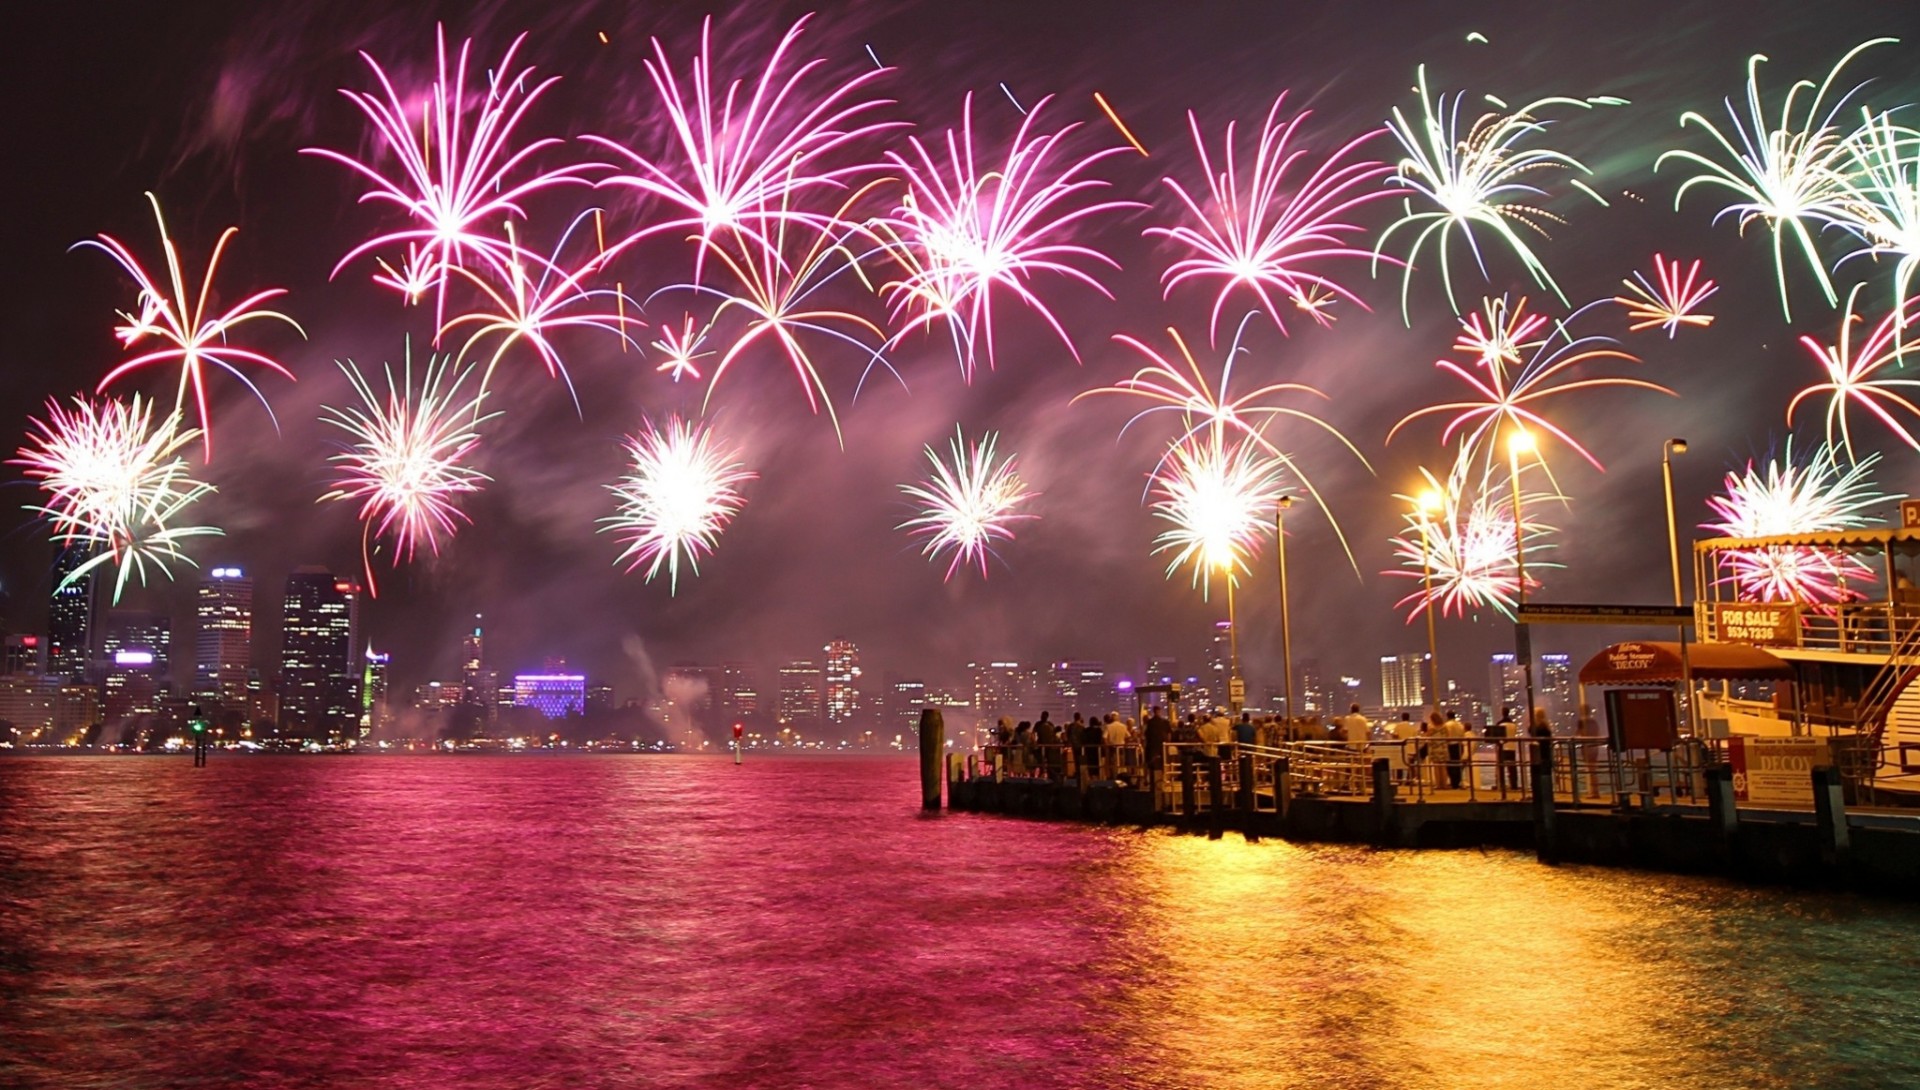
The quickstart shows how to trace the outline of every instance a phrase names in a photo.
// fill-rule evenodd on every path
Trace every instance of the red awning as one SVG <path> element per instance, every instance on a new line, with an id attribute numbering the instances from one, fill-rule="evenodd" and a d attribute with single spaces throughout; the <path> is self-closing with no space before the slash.
<path id="1" fill-rule="evenodd" d="M 1614 644 L 1601 650 L 1579 671 L 1580 684 L 1621 685 L 1678 681 L 1683 677 L 1680 643 L 1668 641 L 1640 641 Z M 1688 646 L 1688 658 L 1692 676 L 1697 679 L 1760 679 L 1792 677 L 1790 665 L 1764 649 L 1741 644 L 1702 643 Z"/>

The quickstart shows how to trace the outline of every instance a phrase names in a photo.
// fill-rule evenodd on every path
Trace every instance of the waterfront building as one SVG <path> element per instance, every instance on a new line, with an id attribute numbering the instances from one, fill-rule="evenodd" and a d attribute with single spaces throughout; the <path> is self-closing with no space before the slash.
<path id="1" fill-rule="evenodd" d="M 582 714 L 585 708 L 586 680 L 584 675 L 564 673 L 517 674 L 514 679 L 514 706 L 534 709 L 547 719 L 556 719 Z"/>
<path id="2" fill-rule="evenodd" d="M 211 567 L 197 589 L 195 613 L 196 624 L 193 695 L 208 710 L 250 708 L 248 679 L 252 668 L 253 581 L 239 567 Z"/>
<path id="3" fill-rule="evenodd" d="M 157 707 L 157 698 L 162 686 L 163 674 L 152 651 L 142 648 L 121 647 L 111 651 L 111 657 L 101 667 L 103 677 L 100 696 L 104 721 L 115 722 L 132 715 L 153 713 Z"/>
<path id="4" fill-rule="evenodd" d="M 104 668 L 112 668 L 125 652 L 140 652 L 150 656 L 147 669 L 159 683 L 165 684 L 171 677 L 171 619 L 165 614 L 151 611 L 111 610 L 106 614 L 99 642 L 100 658 Z"/>
<path id="5" fill-rule="evenodd" d="M 1050 664 L 1049 672 L 1049 700 L 1042 706 L 1053 713 L 1056 719 L 1067 719 L 1076 711 L 1091 714 L 1101 714 L 1112 709 L 1113 694 L 1104 663 L 1096 660 L 1065 660 Z"/>
<path id="6" fill-rule="evenodd" d="M 1429 654 L 1422 652 L 1381 657 L 1381 705 L 1391 710 L 1425 708 L 1429 701 L 1428 692 Z"/>
<path id="7" fill-rule="evenodd" d="M 1525 672 L 1512 653 L 1496 653 L 1491 656 L 1489 672 L 1489 701 L 1491 714 L 1497 718 L 1502 707 L 1509 708 L 1516 723 L 1524 728 L 1525 724 L 1519 722 L 1525 715 Z"/>
<path id="8" fill-rule="evenodd" d="M 361 686 L 361 715 L 358 735 L 363 738 L 384 728 L 389 719 L 388 678 L 391 659 L 390 654 L 375 651 L 369 642 L 364 658 Z"/>
<path id="9" fill-rule="evenodd" d="M 992 721 L 1001 716 L 1010 716 L 1016 720 L 1033 718 L 1035 714 L 1035 677 L 1033 671 L 1022 668 L 1018 661 L 1001 660 L 984 663 L 969 663 L 967 669 L 972 681 L 973 705 L 980 719 Z"/>
<path id="10" fill-rule="evenodd" d="M 54 563 L 49 611 L 46 673 L 76 679 L 84 677 L 91 658 L 91 638 L 93 633 L 95 573 L 91 571 L 75 579 L 68 578 L 90 558 L 89 550 L 79 545 L 60 549 Z"/>
<path id="11" fill-rule="evenodd" d="M 0 664 L 0 674 L 7 676 L 35 676 L 45 672 L 45 641 L 39 634 L 14 634 L 6 637 L 4 659 Z"/>
<path id="12" fill-rule="evenodd" d="M 813 725 L 820 722 L 822 714 L 822 673 L 819 666 L 811 660 L 795 660 L 780 667 L 777 712 L 781 723 Z"/>
<path id="13" fill-rule="evenodd" d="M 1203 682 L 1213 703 L 1223 706 L 1227 704 L 1233 640 L 1232 621 L 1220 620 L 1215 623 L 1207 649 L 1206 669 Z"/>
<path id="14" fill-rule="evenodd" d="M 925 708 L 931 706 L 928 700 L 928 689 L 925 683 L 918 679 L 899 679 L 892 682 L 889 691 L 889 721 L 887 725 L 897 730 L 909 731 L 917 729 L 921 712 Z"/>
<path id="15" fill-rule="evenodd" d="M 52 731 L 53 738 L 68 744 L 76 744 L 93 741 L 93 735 L 102 722 L 102 710 L 99 691 L 93 685 L 69 682 L 53 690 Z"/>
<path id="16" fill-rule="evenodd" d="M 684 721 L 699 729 L 709 729 L 714 725 L 716 711 L 720 705 L 719 690 L 722 671 L 720 667 L 684 662 L 669 666 L 662 678 L 662 693 L 673 702 Z"/>
<path id="17" fill-rule="evenodd" d="M 1144 677 L 1144 684 L 1157 685 L 1167 685 L 1179 680 L 1178 658 L 1168 655 L 1149 657 Z"/>
<path id="18" fill-rule="evenodd" d="M 57 740 L 49 736 L 53 721 L 54 695 L 64 682 L 58 676 L 20 673 L 0 678 L 0 720 L 13 724 L 15 741 L 22 744 L 33 742 L 51 743 Z"/>
<path id="19" fill-rule="evenodd" d="M 1328 683 L 1320 662 L 1315 658 L 1308 658 L 1301 661 L 1298 680 L 1299 686 L 1297 697 L 1301 705 L 1297 714 L 1304 716 L 1320 716 L 1325 717 L 1334 712 L 1333 702 L 1335 695 Z M 1344 712 L 1344 706 L 1337 710 Z"/>
<path id="20" fill-rule="evenodd" d="M 1539 656 L 1540 679 L 1536 697 L 1536 704 L 1547 709 L 1550 724 L 1561 734 L 1569 735 L 1573 733 L 1578 713 L 1578 703 L 1573 668 L 1569 655 L 1564 653 L 1544 653 Z"/>
<path id="21" fill-rule="evenodd" d="M 464 688 L 460 684 L 437 681 L 428 681 L 416 687 L 413 694 L 412 707 L 424 711 L 436 711 L 462 703 L 464 698 Z"/>
<path id="22" fill-rule="evenodd" d="M 303 567 L 287 576 L 279 700 L 283 730 L 300 737 L 338 741 L 357 731 L 360 714 L 359 605 L 361 589 L 358 584 L 318 567 Z"/>
<path id="23" fill-rule="evenodd" d="M 585 709 L 590 712 L 604 712 L 611 711 L 617 706 L 614 686 L 610 683 L 602 681 L 595 681 L 588 684 L 585 695 Z"/>
<path id="24" fill-rule="evenodd" d="M 729 661 L 722 664 L 720 672 L 721 680 L 720 703 L 723 716 L 730 721 L 739 721 L 757 716 L 761 709 L 761 700 L 752 667 L 745 662 Z"/>
<path id="25" fill-rule="evenodd" d="M 845 725 L 853 719 L 858 709 L 859 694 L 858 681 L 862 674 L 857 646 L 851 640 L 835 639 L 825 644 L 824 695 L 825 720 L 830 725 Z"/>

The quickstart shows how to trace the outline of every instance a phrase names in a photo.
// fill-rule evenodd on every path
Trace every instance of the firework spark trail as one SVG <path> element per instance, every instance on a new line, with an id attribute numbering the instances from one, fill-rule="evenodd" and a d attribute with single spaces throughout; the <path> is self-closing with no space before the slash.
<path id="1" fill-rule="evenodd" d="M 618 483 L 608 486 L 619 502 L 617 514 L 599 520 L 626 543 L 617 563 L 626 560 L 629 573 L 647 564 L 646 580 L 651 582 L 664 566 L 670 574 L 670 593 L 675 593 L 682 559 L 697 577 L 699 557 L 712 554 L 721 533 L 746 502 L 738 487 L 757 477 L 742 466 L 735 451 L 721 444 L 709 427 L 675 416 L 670 417 L 663 428 L 646 421 L 641 432 L 626 440 L 631 469 Z"/>
<path id="2" fill-rule="evenodd" d="M 1783 455 L 1759 467 L 1750 461 L 1743 472 L 1726 474 L 1724 493 L 1708 498 L 1708 507 L 1719 518 L 1702 524 L 1702 528 L 1727 537 L 1748 538 L 1856 529 L 1870 524 L 1870 511 L 1900 497 L 1874 491 L 1870 472 L 1880 457 L 1874 453 L 1843 467 L 1834 448 L 1824 445 L 1808 460 L 1795 459 L 1789 437 Z M 1874 570 L 1864 562 L 1841 551 L 1807 546 L 1771 546 L 1720 551 L 1721 582 L 1733 585 L 1743 600 L 1824 603 L 1843 601 L 1848 595 L 1847 582 L 1873 580 Z"/>
<path id="3" fill-rule="evenodd" d="M 1783 314 L 1791 321 L 1785 254 L 1786 236 L 1791 233 L 1811 268 L 1829 306 L 1837 305 L 1838 298 L 1813 238 L 1813 229 L 1842 221 L 1850 154 L 1846 135 L 1833 123 L 1847 101 L 1865 85 L 1859 84 L 1822 109 L 1842 69 L 1863 50 L 1897 40 L 1878 37 L 1849 50 L 1818 85 L 1804 79 L 1793 83 L 1781 104 L 1777 122 L 1769 120 L 1759 90 L 1759 66 L 1767 57 L 1756 54 L 1749 59 L 1744 117 L 1731 99 L 1725 100 L 1732 138 L 1702 114 L 1688 110 L 1680 119 L 1681 128 L 1693 123 L 1706 131 L 1730 163 L 1686 149 L 1669 150 L 1656 159 L 1656 171 L 1671 158 L 1703 169 L 1680 184 L 1674 201 L 1677 210 L 1688 191 L 1697 186 L 1724 189 L 1734 198 L 1714 215 L 1715 221 L 1733 214 L 1741 231 L 1757 219 L 1772 232 L 1774 262 Z M 1812 94 L 1797 113 L 1796 100 L 1809 90 Z"/>
<path id="4" fill-rule="evenodd" d="M 1078 158 L 1065 158 L 1061 145 L 1080 126 L 1073 122 L 1045 134 L 1034 130 L 1051 97 L 1039 100 L 1023 118 L 1004 156 L 984 172 L 979 167 L 970 92 L 964 100 L 961 127 L 946 132 L 944 163 L 918 137 L 908 137 L 911 154 L 886 153 L 907 186 L 900 204 L 876 226 L 907 275 L 883 286 L 900 329 L 892 340 L 897 343 L 912 330 L 944 322 L 952 334 L 964 377 L 971 383 L 982 341 L 990 370 L 995 358 L 993 299 L 996 289 L 1008 292 L 1044 320 L 1077 361 L 1078 353 L 1052 309 L 1027 284 L 1037 274 L 1055 274 L 1080 283 L 1111 299 L 1109 290 L 1081 265 L 1119 267 L 1107 254 L 1072 241 L 1070 232 L 1084 221 L 1107 212 L 1142 207 L 1135 201 L 1091 200 L 1088 195 L 1110 184 L 1089 174 L 1096 165 L 1126 150 L 1112 146 Z"/>
<path id="5" fill-rule="evenodd" d="M 1857 285 L 1850 291 L 1836 345 L 1823 345 L 1811 335 L 1802 335 L 1798 341 L 1821 363 L 1829 380 L 1800 390 L 1787 405 L 1787 423 L 1791 427 L 1794 410 L 1804 401 L 1826 393 L 1829 397 L 1825 423 L 1826 443 L 1833 449 L 1836 430 L 1848 460 L 1857 463 L 1847 411 L 1850 405 L 1860 408 L 1884 424 L 1908 446 L 1920 451 L 1920 441 L 1895 415 L 1896 410 L 1920 419 L 1920 406 L 1894 388 L 1899 387 L 1920 387 L 1920 380 L 1885 377 L 1880 374 L 1891 364 L 1896 366 L 1912 343 L 1901 332 L 1911 319 L 1908 311 L 1920 312 L 1920 297 L 1912 300 L 1884 318 L 1856 347 L 1852 340 L 1853 327 L 1864 320 L 1856 313 L 1855 305 L 1861 286 Z"/>
<path id="6" fill-rule="evenodd" d="M 1222 279 L 1208 327 L 1211 337 L 1229 297 L 1238 289 L 1251 291 L 1282 328 L 1274 294 L 1294 299 L 1320 321 L 1319 307 L 1334 298 L 1347 299 L 1367 310 L 1364 302 L 1338 282 L 1305 267 L 1329 259 L 1372 258 L 1373 250 L 1346 244 L 1343 237 L 1364 230 L 1347 218 L 1364 204 L 1390 195 L 1374 184 L 1393 172 L 1384 162 L 1347 160 L 1351 154 L 1384 131 L 1376 128 L 1333 151 L 1292 188 L 1291 169 L 1308 155 L 1295 139 L 1310 110 L 1283 120 L 1284 91 L 1267 113 L 1249 170 L 1236 159 L 1236 122 L 1228 122 L 1223 139 L 1222 169 L 1216 170 L 1196 115 L 1189 111 L 1188 122 L 1207 187 L 1204 204 L 1174 177 L 1162 178 L 1187 213 L 1188 223 L 1147 229 L 1146 235 L 1165 237 L 1188 254 L 1166 267 L 1161 277 L 1165 294 L 1188 280 Z M 1306 302 L 1309 292 L 1325 293 Z"/>
<path id="7" fill-rule="evenodd" d="M 563 360 L 548 334 L 561 329 L 595 329 L 615 335 L 625 344 L 633 343 L 627 327 L 644 327 L 643 321 L 625 315 L 625 297 L 616 289 L 586 287 L 591 277 L 603 267 L 611 253 L 597 254 L 570 271 L 560 260 L 574 232 L 592 212 L 583 212 L 567 227 L 550 258 L 532 258 L 537 271 L 531 272 L 518 244 L 499 272 L 505 287 L 495 283 L 494 278 L 463 267 L 454 270 L 475 285 L 490 305 L 455 317 L 442 324 L 435 342 L 452 330 L 469 324 L 473 327 L 456 356 L 463 359 L 486 336 L 500 335 L 481 379 L 481 391 L 489 390 L 494 372 L 506 351 L 518 341 L 533 348 L 551 376 L 563 379 L 571 395 L 573 386 Z M 613 300 L 613 312 L 565 313 L 572 307 L 594 304 L 595 300 Z"/>
<path id="8" fill-rule="evenodd" d="M 1493 439 L 1504 432 L 1534 428 L 1556 439 L 1597 469 L 1605 469 L 1593 454 L 1562 427 L 1535 408 L 1550 398 L 1560 399 L 1579 391 L 1606 388 L 1640 388 L 1677 396 L 1670 388 L 1649 381 L 1615 376 L 1573 379 L 1567 373 L 1584 364 L 1608 359 L 1638 364 L 1639 358 L 1617 348 L 1614 339 L 1596 336 L 1573 337 L 1565 327 L 1581 314 L 1577 312 L 1561 325 L 1559 334 L 1543 341 L 1524 367 L 1490 366 L 1484 376 L 1445 358 L 1434 365 L 1467 383 L 1478 396 L 1475 400 L 1452 401 L 1421 408 L 1401 418 L 1388 433 L 1388 442 L 1406 426 L 1429 415 L 1453 413 L 1442 431 L 1441 442 L 1449 445 L 1458 434 L 1464 447 L 1483 452 L 1486 460 L 1494 458 Z"/>
<path id="9" fill-rule="evenodd" d="M 1403 319 L 1410 325 L 1408 294 L 1417 259 L 1429 241 L 1433 241 L 1448 302 L 1458 314 L 1447 251 L 1455 230 L 1462 234 L 1483 277 L 1490 279 L 1474 225 L 1487 229 L 1518 258 L 1535 283 L 1552 291 L 1565 303 L 1566 297 L 1515 225 L 1546 237 L 1542 221 L 1561 222 L 1560 218 L 1530 202 L 1549 196 L 1544 189 L 1523 179 L 1526 174 L 1559 168 L 1578 175 L 1591 173 L 1581 161 L 1561 151 L 1523 146 L 1546 132 L 1549 122 L 1536 117 L 1537 111 L 1554 106 L 1590 109 L 1597 105 L 1625 105 L 1625 100 L 1609 97 L 1589 98 L 1545 97 L 1512 111 L 1492 98 L 1498 110 L 1480 115 L 1463 133 L 1459 122 L 1464 92 L 1434 97 L 1429 90 L 1425 66 L 1418 68 L 1417 89 L 1423 117 L 1416 125 L 1396 106 L 1386 126 L 1407 153 L 1386 182 L 1432 202 L 1438 209 L 1415 212 L 1411 196 L 1403 204 L 1403 215 L 1383 232 L 1374 249 L 1376 267 L 1390 238 L 1406 227 L 1416 231 L 1405 260 L 1401 296 Z"/>
<path id="10" fill-rule="evenodd" d="M 1480 311 L 1469 314 L 1460 320 L 1461 330 L 1454 342 L 1454 351 L 1461 353 L 1478 365 L 1491 371 L 1520 366 L 1526 354 L 1539 348 L 1552 335 L 1546 315 L 1527 313 L 1527 300 L 1524 296 L 1514 303 L 1504 294 L 1497 298 L 1484 297 Z"/>
<path id="11" fill-rule="evenodd" d="M 267 318 L 284 322 L 305 336 L 304 330 L 290 316 L 262 305 L 287 293 L 277 287 L 254 292 L 219 313 L 208 313 L 220 258 L 238 228 L 229 226 L 221 233 L 208 259 L 197 294 L 190 293 L 179 252 L 168 231 L 157 197 L 148 191 L 166 260 L 166 281 L 156 281 L 126 245 L 106 234 L 76 244 L 74 248 L 93 247 L 107 254 L 127 272 L 138 288 L 137 313 L 117 311 L 126 324 L 115 329 L 116 337 L 128 351 L 150 338 L 164 344 L 119 364 L 100 381 L 95 392 L 103 391 L 117 380 L 144 367 L 172 362 L 181 368 L 174 413 L 184 417 L 188 390 L 192 390 L 205 462 L 212 458 L 212 434 L 205 387 L 205 369 L 209 364 L 230 373 L 250 390 L 272 417 L 272 409 L 257 386 L 240 370 L 243 364 L 259 365 L 292 380 L 293 374 L 273 357 L 229 343 L 232 333 L 243 324 Z"/>
<path id="12" fill-rule="evenodd" d="M 436 291 L 435 324 L 444 323 L 448 272 L 475 264 L 502 276 L 512 262 L 528 257 L 507 238 L 493 235 L 488 225 L 526 218 L 521 202 L 541 190 L 568 184 L 589 184 L 582 176 L 602 167 L 589 162 L 536 171 L 529 160 L 561 140 L 546 136 L 516 147 L 517 129 L 539 98 L 559 80 L 552 76 L 533 84 L 533 68 L 513 69 L 514 57 L 526 35 L 517 36 L 490 73 L 487 88 L 468 88 L 468 64 L 473 42 L 464 40 L 450 66 L 445 27 L 436 27 L 437 71 L 420 125 L 413 124 L 410 96 L 401 94 L 375 57 L 360 53 L 379 84 L 381 94 L 345 89 L 341 91 L 366 117 L 386 151 L 393 155 L 399 170 L 389 176 L 373 164 L 324 147 L 303 150 L 348 166 L 371 184 L 359 201 L 394 205 L 414 226 L 378 235 L 354 247 L 335 265 L 333 276 L 362 256 L 385 247 L 405 247 L 408 254 L 397 271 L 383 260 L 375 281 L 416 299 L 428 289 Z"/>
<path id="13" fill-rule="evenodd" d="M 936 559 L 943 553 L 952 553 L 944 579 L 948 582 L 962 565 L 977 565 L 983 578 L 988 576 L 988 559 L 997 540 L 1013 541 L 1013 522 L 1038 518 L 1018 509 L 1039 494 L 1026 488 L 1017 471 L 1015 455 L 996 462 L 997 433 L 989 432 L 980 440 L 969 444 L 958 426 L 950 444 L 951 462 L 943 461 L 932 445 L 924 448 L 934 474 L 917 484 L 900 486 L 903 493 L 918 504 L 919 514 L 896 527 L 926 539 L 922 555 Z"/>
<path id="14" fill-rule="evenodd" d="M 462 496 L 478 492 L 489 477 L 465 463 L 479 443 L 478 426 L 502 414 L 480 412 L 486 393 L 483 384 L 468 395 L 463 390 L 475 368 L 455 364 L 453 357 L 430 356 L 419 384 L 415 385 L 410 346 L 398 380 L 390 364 L 385 366 L 386 393 L 383 399 L 353 361 L 339 362 L 362 404 L 343 408 L 322 407 L 321 421 L 344 430 L 353 440 L 343 452 L 330 457 L 340 472 L 321 501 L 357 501 L 363 529 L 363 564 L 371 593 L 378 595 L 372 562 L 372 545 L 377 538 L 391 540 L 397 562 L 410 562 L 422 542 L 437 556 L 443 536 L 450 538 L 468 517 L 457 505 Z"/>
<path id="15" fill-rule="evenodd" d="M 1496 482 L 1484 466 L 1476 467 L 1463 449 L 1444 485 L 1423 467 L 1420 472 L 1440 502 L 1439 511 L 1424 510 L 1416 496 L 1395 496 L 1410 505 L 1403 531 L 1391 539 L 1400 566 L 1382 574 L 1421 580 L 1420 586 L 1395 604 L 1409 609 L 1409 624 L 1428 609 L 1437 609 L 1440 616 L 1463 616 L 1487 607 L 1511 619 L 1518 596 L 1519 576 L 1509 483 Z M 1531 508 L 1556 496 L 1523 492 L 1521 505 L 1528 588 L 1537 588 L 1536 569 L 1560 567 L 1535 555 L 1554 546 L 1548 540 L 1554 529 L 1530 515 Z"/>
<path id="16" fill-rule="evenodd" d="M 181 416 L 176 410 L 155 426 L 151 404 L 136 395 L 128 401 L 75 399 L 71 410 L 49 400 L 45 420 L 30 419 L 28 441 L 13 461 L 48 494 L 46 502 L 26 508 L 50 519 L 55 541 L 65 548 L 79 548 L 93 555 L 65 577 L 63 588 L 108 563 L 117 569 L 112 600 L 117 603 L 131 574 L 145 586 L 149 563 L 171 579 L 170 560 L 193 564 L 180 548 L 190 538 L 221 534 L 217 527 L 173 525 L 186 508 L 214 490 L 212 485 L 191 479 L 179 451 L 199 437 L 196 430 L 180 430 Z"/>
<path id="17" fill-rule="evenodd" d="M 1613 301 L 1628 308 L 1629 330 L 1635 332 L 1657 327 L 1665 328 L 1671 340 L 1682 324 L 1706 328 L 1714 321 L 1713 316 L 1698 313 L 1699 306 L 1719 289 L 1713 279 L 1700 280 L 1701 261 L 1696 259 L 1683 273 L 1680 260 L 1668 261 L 1656 253 L 1653 260 L 1655 276 L 1653 282 L 1637 271 L 1631 280 L 1621 281 L 1630 295 L 1614 297 Z"/>
<path id="18" fill-rule="evenodd" d="M 1903 330 L 1913 281 L 1920 268 L 1920 129 L 1893 124 L 1891 111 L 1877 113 L 1863 109 L 1863 125 L 1848 138 L 1848 149 L 1858 170 L 1848 183 L 1847 197 L 1840 202 L 1836 222 L 1861 241 L 1862 246 L 1841 258 L 1839 265 L 1863 256 L 1876 263 L 1883 256 L 1897 259 L 1893 278 L 1894 312 Z"/>
<path id="19" fill-rule="evenodd" d="M 1094 101 L 1130 146 L 1144 157 L 1150 157 L 1148 151 L 1121 119 L 1118 114 L 1105 97 L 1096 90 L 1093 94 Z"/>
<path id="20" fill-rule="evenodd" d="M 1281 463 L 1248 438 L 1227 439 L 1222 433 L 1210 432 L 1172 444 L 1149 484 L 1156 497 L 1151 513 L 1173 525 L 1155 538 L 1154 554 L 1173 553 L 1166 572 L 1168 577 L 1184 565 L 1192 565 L 1191 582 L 1209 596 L 1212 579 L 1217 570 L 1232 586 L 1248 568 L 1247 559 L 1256 554 L 1280 495 Z"/>
<path id="21" fill-rule="evenodd" d="M 652 347 L 663 354 L 663 360 L 656 368 L 657 372 L 669 374 L 676 385 L 683 376 L 698 382 L 703 377 L 696 361 L 715 355 L 714 351 L 700 351 L 710 326 L 702 326 L 696 332 L 696 318 L 691 314 L 686 314 L 681 327 L 677 330 L 669 326 L 661 326 L 662 337 L 652 343 Z"/>
<path id="22" fill-rule="evenodd" d="M 725 235 L 738 249 L 714 239 L 705 244 L 735 281 L 737 292 L 699 283 L 675 284 L 655 292 L 654 297 L 675 290 L 718 298 L 712 321 L 717 324 L 735 309 L 746 315 L 746 328 L 721 357 L 708 380 L 707 403 L 728 370 L 755 343 L 769 336 L 779 345 L 801 383 L 810 409 L 817 414 L 824 407 L 838 439 L 841 435 L 838 416 L 813 358 L 797 335 L 803 333 L 827 337 L 858 349 L 869 357 L 864 377 L 877 365 L 892 371 L 882 352 L 887 335 L 876 324 L 853 312 L 813 306 L 813 296 L 842 273 L 850 271 L 866 285 L 859 257 L 848 244 L 850 239 L 867 236 L 846 221 L 843 214 L 879 183 L 874 182 L 853 193 L 834 216 L 803 219 L 772 214 L 764 246 L 738 231 Z M 871 347 L 847 330 L 870 334 L 881 347 Z"/>
<path id="23" fill-rule="evenodd" d="M 830 165 L 840 152 L 905 123 L 870 118 L 892 101 L 861 97 L 892 69 L 876 68 L 840 82 L 830 80 L 819 57 L 787 70 L 788 58 L 811 16 L 804 16 L 789 28 L 752 82 L 744 103 L 739 97 L 745 81 L 734 78 L 717 94 L 711 16 L 702 23 L 700 53 L 693 58 L 683 88 L 664 44 L 653 38 L 654 57 L 644 63 L 670 119 L 675 139 L 668 153 L 654 158 L 604 136 L 585 137 L 630 159 L 633 171 L 610 176 L 598 184 L 627 187 L 686 212 L 643 227 L 629 240 L 695 228 L 698 244 L 695 281 L 717 233 L 741 232 L 765 244 L 770 220 L 804 219 L 826 230 L 803 201 L 813 189 L 842 189 L 850 178 L 875 171 L 876 164 L 858 155 L 844 165 Z"/>

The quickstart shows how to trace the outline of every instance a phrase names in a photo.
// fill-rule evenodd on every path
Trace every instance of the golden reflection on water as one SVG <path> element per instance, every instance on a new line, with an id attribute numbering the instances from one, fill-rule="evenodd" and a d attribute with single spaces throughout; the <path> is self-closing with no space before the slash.
<path id="1" fill-rule="evenodd" d="M 1156 834 L 1137 838 L 1118 877 L 1132 912 L 1116 1010 L 1139 1046 L 1114 1076 L 1128 1084 L 1230 1088 L 1338 1087 L 1673 1086 L 1675 1050 L 1683 1047 L 1693 1077 L 1711 1074 L 1694 1052 L 1710 1029 L 1694 1022 L 1711 1011 L 1689 1008 L 1696 970 L 1667 956 L 1653 928 L 1695 925 L 1671 900 L 1623 892 L 1618 871 L 1597 882 L 1589 872 L 1536 866 L 1510 853 L 1400 852 Z"/>

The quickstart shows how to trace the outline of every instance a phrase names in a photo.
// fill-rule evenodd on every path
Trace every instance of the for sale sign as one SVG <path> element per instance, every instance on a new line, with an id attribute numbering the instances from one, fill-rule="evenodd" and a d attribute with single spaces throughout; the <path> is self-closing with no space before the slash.
<path id="1" fill-rule="evenodd" d="M 1811 809 L 1813 805 L 1811 774 L 1815 768 L 1831 766 L 1832 760 L 1827 741 L 1806 737 L 1760 738 L 1756 737 L 1735 737 L 1729 749 L 1736 804 L 1755 807 Z"/>
<path id="2" fill-rule="evenodd" d="M 1714 605 L 1714 630 L 1716 641 L 1724 643 L 1738 643 L 1759 646 L 1797 646 L 1799 642 L 1799 627 L 1796 607 L 1791 603 L 1737 603 L 1721 602 Z"/>

